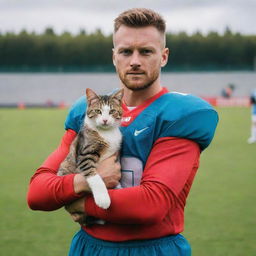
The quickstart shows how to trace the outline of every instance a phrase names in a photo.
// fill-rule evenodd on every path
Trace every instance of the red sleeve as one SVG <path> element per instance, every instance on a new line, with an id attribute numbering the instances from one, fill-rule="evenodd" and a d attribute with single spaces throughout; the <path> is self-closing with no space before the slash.
<path id="1" fill-rule="evenodd" d="M 45 161 L 32 177 L 30 183 L 27 196 L 27 201 L 30 208 L 34 210 L 41 210 L 48 211 L 55 210 L 72 201 L 80 197 L 74 192 L 73 181 L 75 174 L 68 175 L 64 176 L 57 176 L 56 174 L 60 164 L 65 158 L 69 152 L 69 147 L 76 135 L 76 133 L 72 130 L 67 130 L 62 138 L 61 142 L 59 146 Z"/>
<path id="2" fill-rule="evenodd" d="M 104 210 L 96 206 L 91 195 L 87 197 L 85 203 L 85 209 L 87 214 L 113 223 L 140 224 L 147 224 L 159 222 L 166 216 L 167 212 L 174 207 L 180 195 L 183 189 L 187 190 L 186 195 L 187 196 L 195 174 L 199 164 L 200 150 L 199 146 L 194 142 L 189 140 L 178 138 L 160 138 L 155 144 L 150 154 L 144 170 L 141 185 L 135 187 L 113 190 L 109 190 L 111 201 L 110 209 Z"/>

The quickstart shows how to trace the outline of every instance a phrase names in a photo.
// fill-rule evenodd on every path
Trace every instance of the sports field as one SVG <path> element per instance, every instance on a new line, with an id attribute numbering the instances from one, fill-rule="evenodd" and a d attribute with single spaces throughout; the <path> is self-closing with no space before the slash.
<path id="1" fill-rule="evenodd" d="M 202 153 L 201 164 L 187 204 L 186 213 L 186 226 L 185 235 L 191 243 L 194 256 L 251 256 L 256 255 L 256 197 L 255 193 L 256 173 L 256 144 L 250 146 L 246 143 L 250 130 L 250 108 L 219 108 L 220 122 L 213 142 L 209 149 Z M 34 171 L 57 145 L 63 133 L 63 125 L 67 110 L 51 109 L 27 109 L 23 110 L 9 109 L 0 109 L 0 132 L 1 136 L 0 151 L 0 168 L 1 172 L 0 199 L 1 206 L 0 211 L 0 254 L 6 256 L 60 256 L 67 255 L 70 241 L 75 231 L 79 228 L 62 209 L 55 212 L 40 212 L 29 210 L 26 201 L 26 194 L 29 180 Z"/>

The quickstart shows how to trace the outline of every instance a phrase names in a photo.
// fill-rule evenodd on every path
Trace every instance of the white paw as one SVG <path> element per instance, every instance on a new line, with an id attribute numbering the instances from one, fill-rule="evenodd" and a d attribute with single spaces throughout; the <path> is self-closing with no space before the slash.
<path id="1" fill-rule="evenodd" d="M 87 178 L 87 181 L 91 190 L 96 204 L 100 207 L 104 209 L 110 208 L 109 207 L 111 202 L 110 199 L 107 188 L 106 187 L 103 181 L 99 175 L 94 175 L 94 176 Z"/>
<path id="2" fill-rule="evenodd" d="M 94 194 L 94 198 L 95 202 L 100 208 L 107 209 L 109 208 L 111 203 L 110 198 L 108 194 L 109 193 L 102 193 L 100 194 Z"/>

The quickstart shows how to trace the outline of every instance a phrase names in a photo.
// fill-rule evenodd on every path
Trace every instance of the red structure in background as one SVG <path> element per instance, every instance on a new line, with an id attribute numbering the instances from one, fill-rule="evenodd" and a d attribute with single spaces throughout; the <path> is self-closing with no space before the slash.
<path id="1" fill-rule="evenodd" d="M 213 106 L 222 107 L 249 107 L 250 105 L 250 101 L 249 97 L 234 97 L 230 98 L 220 97 L 204 97 L 204 96 L 200 98 L 202 98 L 208 102 Z"/>

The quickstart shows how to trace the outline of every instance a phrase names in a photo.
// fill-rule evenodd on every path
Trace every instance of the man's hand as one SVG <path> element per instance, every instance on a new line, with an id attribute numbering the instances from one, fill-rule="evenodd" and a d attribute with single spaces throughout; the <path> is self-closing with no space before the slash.
<path id="1" fill-rule="evenodd" d="M 73 221 L 77 222 L 81 225 L 85 225 L 86 223 L 86 216 L 87 216 L 84 209 L 85 199 L 86 198 L 81 198 L 77 200 L 68 205 L 65 206 L 65 208 L 70 214 L 73 220 Z"/>
<path id="2" fill-rule="evenodd" d="M 119 181 L 121 177 L 121 166 L 119 162 L 117 161 L 118 157 L 118 154 L 114 154 L 100 163 L 99 164 L 97 168 L 97 173 L 100 175 L 104 182 L 107 188 L 115 188 L 119 183 Z M 91 191 L 85 177 L 81 174 L 77 174 L 74 178 L 74 189 L 75 193 L 80 194 L 78 193 L 87 192 L 85 193 L 91 192 Z"/>
<path id="3" fill-rule="evenodd" d="M 115 188 L 119 183 L 119 181 L 121 177 L 121 166 L 118 160 L 118 154 L 115 154 L 110 157 L 106 159 L 99 164 L 97 168 L 97 173 L 100 175 L 104 182 L 107 188 Z"/>
<path id="4" fill-rule="evenodd" d="M 119 162 L 117 161 L 118 157 L 118 154 L 115 154 L 100 163 L 97 168 L 97 173 L 100 175 L 104 182 L 107 188 L 113 188 L 117 186 L 121 177 L 121 166 Z M 78 224 L 85 225 L 86 223 L 86 218 L 87 216 L 84 209 L 85 200 L 85 196 L 75 201 L 70 204 L 65 206 L 65 209 L 69 212 L 71 216 L 74 221 L 80 223 Z M 81 174 L 77 174 L 74 178 L 74 191 L 77 193 L 86 192 L 90 192 L 90 189 L 87 182 L 85 177 Z"/>

